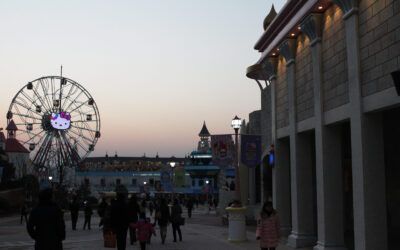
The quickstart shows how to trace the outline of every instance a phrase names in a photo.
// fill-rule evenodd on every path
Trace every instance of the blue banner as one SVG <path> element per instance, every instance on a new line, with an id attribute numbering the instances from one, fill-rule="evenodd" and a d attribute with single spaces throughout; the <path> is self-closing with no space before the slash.
<path id="1" fill-rule="evenodd" d="M 262 152 L 261 145 L 261 136 L 255 135 L 241 135 L 241 162 L 247 166 L 250 167 L 255 167 L 261 163 L 261 156 Z"/>
<path id="2" fill-rule="evenodd" d="M 171 176 L 172 173 L 169 171 L 162 171 L 160 176 L 160 180 L 161 184 L 163 190 L 167 192 L 172 192 L 173 190 L 171 179 L 172 179 Z"/>

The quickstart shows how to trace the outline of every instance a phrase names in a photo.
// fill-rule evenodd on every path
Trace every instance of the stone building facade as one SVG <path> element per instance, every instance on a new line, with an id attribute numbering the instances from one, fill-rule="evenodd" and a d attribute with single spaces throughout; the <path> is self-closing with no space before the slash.
<path id="1" fill-rule="evenodd" d="M 278 14 L 271 13 L 264 22 L 265 31 L 254 47 L 262 54 L 259 61 L 247 69 L 247 76 L 257 81 L 262 94 L 262 134 L 272 134 L 265 138 L 264 144 L 274 144 L 276 160 L 272 173 L 273 177 L 272 199 L 281 217 L 282 232 L 287 238 L 287 245 L 293 248 L 312 247 L 316 249 L 355 249 L 359 250 L 396 249 L 400 231 L 400 185 L 397 181 L 400 177 L 400 98 L 395 88 L 391 74 L 400 70 L 400 0 L 289 0 Z M 265 93 L 270 95 L 267 99 Z"/>

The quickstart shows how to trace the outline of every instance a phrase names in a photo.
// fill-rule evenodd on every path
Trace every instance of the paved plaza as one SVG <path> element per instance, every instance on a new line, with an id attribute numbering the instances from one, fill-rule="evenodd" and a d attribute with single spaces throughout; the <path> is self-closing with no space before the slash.
<path id="1" fill-rule="evenodd" d="M 255 239 L 254 227 L 250 227 L 247 232 L 248 242 L 237 244 L 231 243 L 227 241 L 227 227 L 221 225 L 221 219 L 214 214 L 206 214 L 201 210 L 197 210 L 191 219 L 187 219 L 186 225 L 182 227 L 183 237 L 183 242 L 172 243 L 172 232 L 170 226 L 168 229 L 167 241 L 165 245 L 161 245 L 161 241 L 157 231 L 157 236 L 152 238 L 152 242 L 147 249 L 164 249 L 169 250 L 173 249 L 208 250 L 216 249 L 220 250 L 227 249 L 259 249 L 258 243 Z M 67 233 L 67 237 L 63 245 L 65 250 L 82 250 L 107 249 L 103 247 L 102 233 L 98 226 L 99 218 L 95 215 L 92 220 L 92 230 L 82 230 L 83 224 L 83 217 L 81 216 L 78 221 L 78 231 L 72 231 L 69 216 L 69 212 L 65 214 Z M 21 250 L 29 250 L 34 249 L 33 245 L 34 243 L 30 238 L 25 229 L 25 223 L 20 225 L 18 216 L 11 216 L 13 217 L 0 218 L 0 249 Z M 127 249 L 139 249 L 137 243 L 134 247 L 128 245 Z M 287 248 L 281 247 L 277 250 L 287 250 Z"/>

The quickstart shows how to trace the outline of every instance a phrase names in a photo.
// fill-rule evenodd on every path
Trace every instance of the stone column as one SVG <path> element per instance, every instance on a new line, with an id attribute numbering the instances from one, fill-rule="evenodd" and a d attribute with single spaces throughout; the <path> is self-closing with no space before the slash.
<path id="1" fill-rule="evenodd" d="M 297 133 L 296 108 L 296 90 L 295 65 L 296 43 L 296 39 L 288 39 L 281 44 L 280 48 L 280 52 L 286 59 L 287 74 L 288 96 L 289 122 L 290 144 L 290 156 L 291 184 L 292 216 L 292 231 L 288 238 L 288 245 L 294 248 L 306 247 L 315 245 L 316 240 L 314 224 L 313 205 L 313 184 L 311 148 L 310 142 L 307 136 L 302 136 Z"/>
<path id="2" fill-rule="evenodd" d="M 382 130 L 381 117 L 378 115 L 367 115 L 363 113 L 361 86 L 361 70 L 359 36 L 358 9 L 358 0 L 333 0 L 341 9 L 344 14 L 343 18 L 345 23 L 346 46 L 348 70 L 350 109 L 350 118 L 352 161 L 353 191 L 354 223 L 355 250 L 362 250 L 387 249 L 387 224 L 385 179 Z"/>
<path id="3" fill-rule="evenodd" d="M 290 170 L 290 150 L 289 141 L 284 140 L 276 140 L 275 147 L 275 166 L 272 171 L 273 177 L 272 183 L 273 187 L 273 203 L 279 215 L 281 227 L 281 236 L 285 237 L 289 236 L 292 229 L 291 208 L 291 193 Z"/>
<path id="4" fill-rule="evenodd" d="M 276 85 L 277 83 L 276 78 L 277 58 L 270 57 L 266 63 L 266 68 L 269 68 L 271 75 L 270 79 L 271 93 L 271 141 L 275 146 L 275 165 L 272 171 L 272 194 L 273 204 L 279 213 L 281 226 L 281 235 L 286 237 L 290 234 L 291 228 L 291 205 L 290 182 L 290 154 L 289 143 L 281 140 L 277 140 L 276 117 Z"/>
<path id="5" fill-rule="evenodd" d="M 322 26 L 322 14 L 310 14 L 301 24 L 301 30 L 309 38 L 310 42 L 312 58 L 314 99 L 315 135 L 316 161 L 317 193 L 318 223 L 318 241 L 315 250 L 344 250 L 344 227 L 343 223 L 344 219 L 343 208 L 343 181 L 341 160 L 341 137 L 340 130 L 324 126 L 323 111 L 322 78 L 323 80 L 322 69 L 322 46 L 321 42 Z"/>

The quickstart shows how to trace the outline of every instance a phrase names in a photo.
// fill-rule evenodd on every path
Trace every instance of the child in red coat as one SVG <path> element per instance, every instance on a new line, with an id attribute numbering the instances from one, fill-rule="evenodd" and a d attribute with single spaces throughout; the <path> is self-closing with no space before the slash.
<path id="1" fill-rule="evenodd" d="M 140 218 L 137 223 L 132 223 L 131 222 L 130 227 L 136 229 L 137 236 L 137 240 L 140 242 L 141 250 L 145 250 L 147 242 L 150 240 L 151 234 L 155 235 L 155 231 L 153 225 L 149 222 L 147 221 L 144 213 L 140 213 Z"/>

